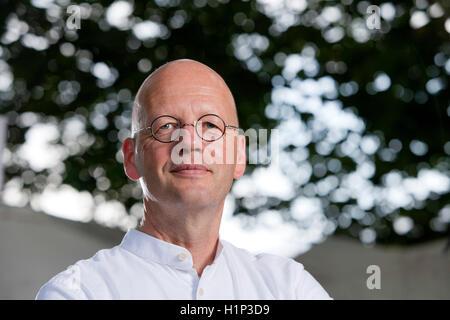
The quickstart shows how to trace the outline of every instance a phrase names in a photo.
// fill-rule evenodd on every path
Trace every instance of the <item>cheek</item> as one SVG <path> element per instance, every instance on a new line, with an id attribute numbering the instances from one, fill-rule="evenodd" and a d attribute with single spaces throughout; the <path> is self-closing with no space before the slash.
<path id="1" fill-rule="evenodd" d="M 233 164 L 237 163 L 236 162 L 237 154 L 237 140 L 235 136 L 231 136 L 226 138 L 224 145 L 224 151 L 229 158 L 233 159 Z"/>
<path id="2" fill-rule="evenodd" d="M 206 164 L 223 165 L 231 166 L 236 164 L 236 150 L 237 146 L 236 139 L 233 137 L 224 138 L 212 143 L 205 146 L 203 152 L 203 159 Z"/>
<path id="3" fill-rule="evenodd" d="M 138 160 L 137 162 L 138 168 L 143 175 L 147 175 L 150 173 L 152 175 L 156 174 L 162 170 L 164 166 L 167 162 L 170 156 L 170 149 L 168 144 L 155 143 L 153 141 L 141 144 L 138 148 Z"/>

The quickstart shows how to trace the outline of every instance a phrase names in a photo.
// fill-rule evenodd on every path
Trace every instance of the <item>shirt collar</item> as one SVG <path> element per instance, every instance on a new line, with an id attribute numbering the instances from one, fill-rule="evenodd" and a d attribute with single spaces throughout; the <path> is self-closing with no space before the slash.
<path id="1" fill-rule="evenodd" d="M 188 270 L 193 268 L 193 261 L 191 253 L 186 248 L 161 240 L 136 229 L 130 229 L 125 235 L 120 245 L 124 249 L 140 257 L 146 261 L 167 265 L 180 269 Z M 222 255 L 222 252 L 224 248 L 222 241 L 219 234 L 219 241 L 216 252 L 215 258 L 213 264 L 217 262 Z"/>

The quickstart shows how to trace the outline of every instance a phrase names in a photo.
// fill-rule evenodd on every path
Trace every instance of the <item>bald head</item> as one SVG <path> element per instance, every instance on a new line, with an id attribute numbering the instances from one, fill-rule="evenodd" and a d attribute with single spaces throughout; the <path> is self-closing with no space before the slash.
<path id="1" fill-rule="evenodd" d="M 182 106 L 183 97 L 187 97 L 198 96 L 199 103 L 206 102 L 210 96 L 213 104 L 219 101 L 222 106 L 214 106 L 220 107 L 222 111 L 228 114 L 226 121 L 238 126 L 238 120 L 235 103 L 231 92 L 222 77 L 209 67 L 197 61 L 186 59 L 172 61 L 165 64 L 150 74 L 145 80 L 138 91 L 133 105 L 132 118 L 132 131 L 148 126 L 149 116 L 152 110 L 157 109 L 160 111 L 169 110 L 173 112 L 175 100 L 178 108 L 196 108 L 193 104 Z M 187 102 L 192 100 L 186 99 Z M 175 114 L 168 114 L 175 116 Z"/>

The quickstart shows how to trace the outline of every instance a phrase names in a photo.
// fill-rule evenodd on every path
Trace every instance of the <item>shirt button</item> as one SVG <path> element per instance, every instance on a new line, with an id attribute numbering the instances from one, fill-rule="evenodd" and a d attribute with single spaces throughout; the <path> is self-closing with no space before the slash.
<path id="1" fill-rule="evenodd" d="M 203 296 L 204 292 L 203 288 L 200 288 L 198 292 L 199 296 Z"/>
<path id="2" fill-rule="evenodd" d="M 184 261 L 187 257 L 188 256 L 184 253 L 180 253 L 178 256 L 178 258 L 180 261 Z"/>

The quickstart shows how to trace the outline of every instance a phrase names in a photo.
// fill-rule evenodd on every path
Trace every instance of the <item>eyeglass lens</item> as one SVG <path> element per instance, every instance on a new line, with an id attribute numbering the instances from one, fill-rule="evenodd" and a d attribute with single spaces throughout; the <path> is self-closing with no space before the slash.
<path id="1" fill-rule="evenodd" d="M 224 133 L 225 127 L 224 121 L 219 116 L 213 115 L 204 115 L 195 123 L 195 129 L 197 133 L 203 140 L 210 141 L 214 141 L 222 137 Z M 169 142 L 178 140 L 182 125 L 178 120 L 170 116 L 163 116 L 154 120 L 151 129 L 155 138 L 163 142 Z"/>

